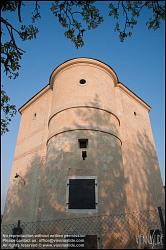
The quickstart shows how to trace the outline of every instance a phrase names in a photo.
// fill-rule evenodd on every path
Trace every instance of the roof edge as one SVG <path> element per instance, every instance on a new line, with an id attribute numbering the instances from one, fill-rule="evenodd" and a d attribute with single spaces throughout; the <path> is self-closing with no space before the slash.
<path id="1" fill-rule="evenodd" d="M 48 89 L 52 89 L 53 87 L 53 81 L 55 77 L 59 72 L 65 68 L 74 64 L 81 63 L 87 63 L 96 65 L 104 69 L 109 72 L 112 76 L 115 84 L 115 87 L 119 87 L 136 100 L 141 104 L 149 111 L 151 110 L 151 108 L 149 104 L 148 104 L 131 90 L 125 85 L 119 81 L 118 77 L 114 69 L 107 64 L 97 59 L 86 57 L 77 57 L 79 58 L 75 58 L 67 60 L 61 64 L 56 67 L 52 72 L 49 79 L 49 83 L 43 88 L 39 91 L 33 96 L 24 104 L 17 110 L 21 113 L 23 113 L 21 112 L 36 100 L 36 99 L 45 93 Z"/>
<path id="2" fill-rule="evenodd" d="M 122 89 L 128 94 L 136 100 L 141 104 L 149 111 L 151 110 L 151 106 L 148 104 L 141 98 L 128 88 L 127 86 L 120 82 L 118 82 L 117 87 L 120 87 Z"/>
<path id="3" fill-rule="evenodd" d="M 77 57 L 79 58 L 75 58 L 67 60 L 55 68 L 52 72 L 49 79 L 49 83 L 52 89 L 53 87 L 53 81 L 55 77 L 60 71 L 69 66 L 80 63 L 87 63 L 96 65 L 104 69 L 110 73 L 112 75 L 115 85 L 115 87 L 118 82 L 118 77 L 114 69 L 107 64 L 99 60 L 94 58 L 82 57 Z"/>
<path id="4" fill-rule="evenodd" d="M 49 88 L 50 90 L 50 85 L 48 84 L 44 87 L 33 96 L 21 106 L 18 110 L 21 115 L 23 113 L 21 112 L 25 109 L 31 104 L 39 97 L 43 95 Z"/>

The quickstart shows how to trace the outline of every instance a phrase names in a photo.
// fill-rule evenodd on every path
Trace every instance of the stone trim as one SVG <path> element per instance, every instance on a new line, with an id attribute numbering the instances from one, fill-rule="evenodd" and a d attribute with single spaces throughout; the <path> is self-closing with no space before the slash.
<path id="1" fill-rule="evenodd" d="M 57 114 L 70 109 L 79 108 L 92 108 L 104 111 L 112 115 L 118 120 L 119 125 L 120 127 L 120 121 L 118 117 L 113 113 L 110 111 L 106 110 L 102 108 L 91 106 L 71 106 L 73 107 L 66 108 L 59 111 L 54 114 L 49 118 L 48 123 L 48 128 L 50 123 L 50 122 L 53 117 L 57 115 Z"/>
<path id="2" fill-rule="evenodd" d="M 52 137 L 53 139 L 53 137 L 63 133 L 76 131 L 80 131 L 80 130 L 84 131 L 88 130 L 86 131 L 91 131 L 100 132 L 113 136 L 119 140 L 121 144 L 122 147 L 122 142 L 120 138 L 117 136 L 111 133 L 104 131 L 96 129 L 86 129 L 88 128 L 83 129 L 79 128 L 81 129 L 73 129 L 64 131 L 57 133 L 54 134 L 49 137 L 46 143 L 46 145 L 48 145 L 48 141 L 49 142 Z"/>
<path id="3" fill-rule="evenodd" d="M 51 88 L 53 88 L 53 82 L 57 74 L 59 74 L 59 72 L 70 66 L 72 66 L 76 64 L 83 64 L 97 66 L 102 69 L 104 70 L 112 76 L 115 85 L 115 87 L 118 81 L 118 78 L 114 70 L 108 65 L 104 63 L 103 62 L 96 59 L 83 57 L 81 58 L 76 58 L 66 61 L 60 65 L 56 68 L 55 68 L 50 77 L 49 82 Z"/>

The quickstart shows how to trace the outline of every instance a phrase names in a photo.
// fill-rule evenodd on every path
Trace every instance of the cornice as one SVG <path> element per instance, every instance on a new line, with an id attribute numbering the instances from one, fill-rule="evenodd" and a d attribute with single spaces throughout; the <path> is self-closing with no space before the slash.
<path id="1" fill-rule="evenodd" d="M 80 58 L 76 58 L 66 61 L 53 70 L 53 71 L 50 77 L 49 82 L 51 88 L 53 88 L 54 81 L 57 75 L 63 70 L 71 66 L 76 66 L 74 65 L 82 64 L 93 65 L 98 67 L 110 74 L 113 79 L 115 85 L 115 87 L 118 82 L 118 77 L 115 71 L 108 65 L 96 59 L 82 57 Z"/>

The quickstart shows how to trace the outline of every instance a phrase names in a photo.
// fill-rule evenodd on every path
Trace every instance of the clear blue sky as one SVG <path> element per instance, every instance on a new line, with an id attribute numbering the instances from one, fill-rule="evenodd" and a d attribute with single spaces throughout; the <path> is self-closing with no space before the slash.
<path id="1" fill-rule="evenodd" d="M 20 76 L 15 80 L 11 80 L 7 79 L 3 76 L 6 91 L 11 98 L 11 102 L 15 104 L 17 109 L 22 105 L 48 83 L 50 75 L 54 68 L 65 61 L 77 57 L 89 57 L 98 59 L 108 64 L 114 69 L 118 76 L 120 81 L 127 86 L 150 105 L 152 109 L 150 113 L 151 123 L 159 160 L 162 177 L 164 183 L 164 117 L 165 113 L 164 104 L 164 90 L 165 86 L 164 73 L 164 24 L 162 24 L 160 29 L 155 32 L 147 30 L 145 23 L 147 18 L 148 12 L 144 12 L 142 17 L 139 19 L 138 24 L 134 31 L 133 37 L 128 39 L 123 44 L 119 41 L 118 36 L 113 30 L 113 23 L 111 18 L 107 14 L 107 8 L 108 2 L 100 1 L 97 4 L 101 9 L 105 17 L 104 23 L 94 30 L 89 31 L 85 35 L 85 46 L 77 50 L 70 41 L 63 34 L 64 30 L 57 22 L 53 15 L 49 10 L 50 3 L 45 1 L 41 3 L 41 10 L 42 18 L 38 23 L 38 27 L 40 31 L 36 40 L 19 43 L 20 47 L 26 51 L 21 62 Z M 10 132 L 2 136 L 1 162 L 2 194 L 2 210 L 3 210 L 14 153 L 19 126 L 20 115 L 18 112 L 10 125 Z M 22 19 L 28 21 L 28 13 L 32 12 L 32 6 L 33 2 L 27 2 L 27 6 L 22 13 Z M 12 16 L 14 24 L 15 19 Z"/>

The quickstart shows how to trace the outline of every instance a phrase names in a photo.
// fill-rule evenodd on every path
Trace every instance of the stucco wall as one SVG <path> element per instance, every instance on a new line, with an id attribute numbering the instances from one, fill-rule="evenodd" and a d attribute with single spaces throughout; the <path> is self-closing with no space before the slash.
<path id="1" fill-rule="evenodd" d="M 142 210 L 147 209 L 151 209 L 158 206 L 163 206 L 163 194 L 162 181 L 154 142 L 151 128 L 149 114 L 148 110 L 143 107 L 140 103 L 136 101 L 123 91 L 119 89 L 117 92 L 117 101 L 121 102 L 121 108 L 118 114 L 118 116 L 121 122 L 120 131 L 120 135 L 122 142 L 122 150 L 124 170 L 126 181 L 125 189 L 126 187 L 128 209 L 132 210 L 137 209 Z"/>
<path id="2" fill-rule="evenodd" d="M 48 140 L 53 136 L 59 133 L 66 131 L 77 129 L 89 129 L 98 130 L 114 134 L 118 137 L 119 135 L 119 121 L 117 117 L 113 114 L 105 110 L 100 109 L 98 108 L 82 106 L 83 107 L 77 106 L 79 107 L 72 108 L 72 107 L 65 110 L 57 114 L 50 120 L 49 127 L 49 133 Z"/>
<path id="3" fill-rule="evenodd" d="M 57 74 L 53 81 L 53 92 L 54 92 L 52 105 L 52 109 L 51 113 L 52 115 L 57 112 L 66 108 L 74 106 L 93 106 L 102 108 L 116 113 L 115 99 L 114 92 L 114 82 L 111 75 L 106 71 L 100 67 L 95 65 L 88 64 L 88 62 L 84 63 L 79 63 L 71 66 L 68 66 Z M 86 79 L 86 83 L 82 85 L 78 82 L 82 79 Z M 111 98 L 109 97 L 111 92 Z"/>
<path id="4" fill-rule="evenodd" d="M 87 212 L 81 212 L 71 213 L 67 208 L 66 202 L 67 180 L 69 176 L 96 176 L 97 180 L 98 203 L 97 210 L 89 214 L 104 214 L 123 213 L 128 210 L 143 209 L 150 209 L 157 206 L 162 206 L 162 184 L 156 152 L 151 129 L 147 105 L 120 87 L 115 73 L 108 66 L 91 59 L 74 59 L 55 69 L 51 77 L 50 86 L 46 92 L 27 104 L 23 107 L 17 143 L 13 163 L 3 221 L 4 224 L 15 222 L 19 219 L 24 221 L 49 220 L 61 217 L 84 216 Z M 82 137 L 89 140 L 87 151 L 87 157 L 85 162 L 82 158 L 78 142 Z M 25 184 L 18 178 L 14 178 L 16 173 L 23 177 Z M 80 79 L 85 79 L 87 83 L 83 85 L 79 83 Z"/>
<path id="5" fill-rule="evenodd" d="M 120 140 L 113 136 L 102 132 L 89 130 L 87 131 L 75 131 L 65 132 L 54 137 L 49 141 L 47 154 L 46 167 L 43 172 L 42 183 L 42 188 L 40 200 L 40 219 L 43 220 L 54 219 L 59 217 L 61 218 L 79 216 L 102 214 L 109 214 L 118 211 L 124 213 L 126 206 L 126 195 L 124 189 L 124 171 L 122 162 L 121 145 Z M 96 176 L 97 178 L 98 201 L 97 210 L 91 211 L 70 212 L 67 208 L 66 200 L 67 196 L 67 179 L 71 176 Z M 84 161 L 82 158 L 82 151 L 79 147 L 78 140 L 81 138 L 88 138 L 87 157 Z"/>
<path id="6" fill-rule="evenodd" d="M 49 89 L 39 98 L 25 109 L 22 111 L 19 131 L 17 141 L 13 162 L 11 174 L 9 183 L 9 187 L 3 218 L 3 223 L 14 223 L 20 219 L 24 221 L 31 221 L 36 220 L 36 210 L 38 206 L 38 202 L 40 179 L 40 175 L 41 169 L 45 160 L 46 150 L 46 142 L 48 135 L 48 123 L 50 106 L 51 102 L 51 98 L 52 90 Z M 21 177 L 15 178 L 17 172 Z M 36 112 L 36 116 L 34 115 Z"/>

